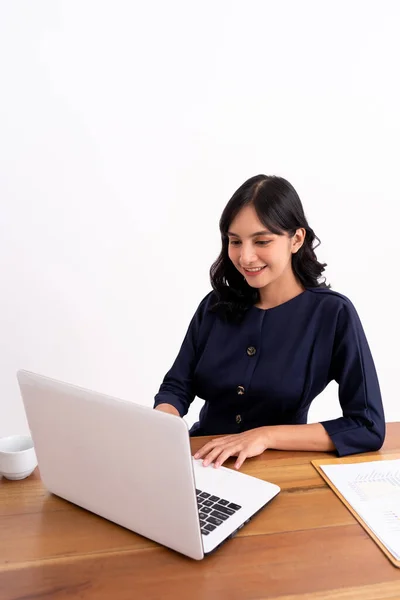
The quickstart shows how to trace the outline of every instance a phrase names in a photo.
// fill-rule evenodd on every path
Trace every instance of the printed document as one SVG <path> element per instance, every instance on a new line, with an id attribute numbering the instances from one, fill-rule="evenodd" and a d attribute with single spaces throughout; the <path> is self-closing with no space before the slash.
<path id="1" fill-rule="evenodd" d="M 400 560 L 400 459 L 388 460 L 348 464 L 321 465 L 321 468 L 334 485 L 352 507 L 397 560 Z"/>

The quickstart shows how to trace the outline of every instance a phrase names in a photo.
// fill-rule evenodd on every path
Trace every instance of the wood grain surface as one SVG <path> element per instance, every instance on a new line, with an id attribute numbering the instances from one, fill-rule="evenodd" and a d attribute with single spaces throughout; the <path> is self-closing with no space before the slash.
<path id="1" fill-rule="evenodd" d="M 193 561 L 71 504 L 46 492 L 37 469 L 32 476 L 20 482 L 0 479 L 0 600 L 56 600 L 76 598 L 87 600 L 177 599 L 212 600 L 258 600 L 270 598 L 278 600 L 361 600 L 400 599 L 400 570 L 395 568 L 320 476 L 310 462 L 314 459 L 331 458 L 332 454 L 305 452 L 266 451 L 262 456 L 246 461 L 242 468 L 243 472 L 278 484 L 283 489 L 278 496 L 231 540 L 203 561 Z M 400 453 L 400 422 L 387 425 L 387 437 L 382 451 L 369 456 Z M 193 452 L 203 445 L 208 438 L 195 438 L 191 440 Z M 233 460 L 226 465 L 233 467 Z"/>

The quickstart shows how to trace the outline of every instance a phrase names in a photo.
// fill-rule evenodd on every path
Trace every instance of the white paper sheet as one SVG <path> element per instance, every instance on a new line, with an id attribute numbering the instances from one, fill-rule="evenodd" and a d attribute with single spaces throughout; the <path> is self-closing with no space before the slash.
<path id="1" fill-rule="evenodd" d="M 348 502 L 397 560 L 400 560 L 400 459 L 376 461 L 361 463 L 326 465 L 320 467 Z"/>

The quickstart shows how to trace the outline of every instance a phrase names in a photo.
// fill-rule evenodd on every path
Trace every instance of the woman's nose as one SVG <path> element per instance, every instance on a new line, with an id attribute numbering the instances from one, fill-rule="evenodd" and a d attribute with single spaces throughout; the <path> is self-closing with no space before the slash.
<path id="1" fill-rule="evenodd" d="M 256 257 L 254 249 L 252 245 L 248 245 L 242 244 L 241 251 L 240 260 L 242 265 L 248 265 L 255 261 Z"/>

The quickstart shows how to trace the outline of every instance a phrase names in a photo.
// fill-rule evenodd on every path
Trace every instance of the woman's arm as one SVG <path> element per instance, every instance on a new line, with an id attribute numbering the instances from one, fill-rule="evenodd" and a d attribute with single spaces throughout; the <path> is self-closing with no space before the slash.
<path id="1" fill-rule="evenodd" d="M 337 322 L 334 348 L 331 365 L 331 377 L 335 379 L 339 385 L 339 399 L 343 413 L 342 417 L 320 423 L 304 425 L 287 425 L 267 427 L 268 448 L 287 450 L 336 451 L 342 456 L 349 454 L 377 450 L 382 446 L 385 435 L 385 420 L 378 380 L 373 360 L 361 322 L 353 305 L 346 298 L 346 303 L 341 309 Z"/>
<path id="2" fill-rule="evenodd" d="M 158 410 L 183 417 L 188 411 L 189 407 L 195 396 L 195 391 L 193 387 L 193 377 L 198 358 L 198 351 L 204 331 L 202 327 L 203 322 L 206 317 L 210 299 L 212 292 L 203 299 L 198 308 L 191 321 L 179 352 L 171 368 L 165 376 L 158 393 L 155 397 L 154 408 Z"/>
<path id="3" fill-rule="evenodd" d="M 385 419 L 378 379 L 373 359 L 361 322 L 353 305 L 348 300 L 339 313 L 336 329 L 335 342 L 331 364 L 331 378 L 336 380 L 339 385 L 339 399 L 344 416 L 321 423 L 332 440 L 339 455 L 343 456 L 351 454 L 379 450 L 384 442 L 385 434 Z"/>
<path id="4" fill-rule="evenodd" d="M 326 452 L 335 450 L 335 446 L 325 429 L 319 422 L 313 424 L 291 425 L 273 426 L 265 427 L 267 439 L 268 448 L 272 449 L 294 451 L 319 451 Z"/>
<path id="5" fill-rule="evenodd" d="M 204 466 L 214 463 L 216 467 L 220 466 L 231 456 L 238 457 L 234 467 L 239 469 L 247 458 L 253 457 L 263 453 L 266 449 L 275 449 L 293 451 L 331 451 L 336 448 L 321 423 L 309 424 L 273 426 L 266 426 L 253 429 L 240 433 L 216 438 L 204 445 L 195 455 L 195 459 L 203 459 Z"/>

